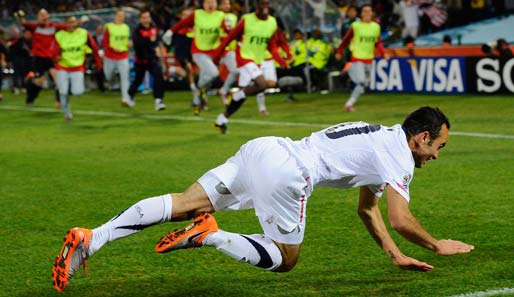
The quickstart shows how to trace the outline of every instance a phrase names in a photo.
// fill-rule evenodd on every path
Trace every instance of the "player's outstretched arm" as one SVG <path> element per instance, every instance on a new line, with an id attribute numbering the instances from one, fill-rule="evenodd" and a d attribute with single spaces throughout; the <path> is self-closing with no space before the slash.
<path id="1" fill-rule="evenodd" d="M 374 195 L 367 187 L 361 187 L 360 192 L 360 196 L 358 210 L 359 215 L 370 234 L 392 261 L 394 265 L 402 269 L 418 271 L 429 271 L 433 269 L 433 266 L 404 255 L 399 249 L 392 239 L 386 227 L 379 208 L 378 205 L 379 198 Z"/>
<path id="2" fill-rule="evenodd" d="M 409 210 L 408 203 L 396 190 L 389 186 L 388 185 L 387 190 L 388 216 L 391 226 L 404 237 L 410 241 L 418 245 L 431 250 L 440 255 L 450 255 L 471 252 L 475 247 L 459 241 L 451 240 L 437 240 L 430 235 L 419 223 Z"/>

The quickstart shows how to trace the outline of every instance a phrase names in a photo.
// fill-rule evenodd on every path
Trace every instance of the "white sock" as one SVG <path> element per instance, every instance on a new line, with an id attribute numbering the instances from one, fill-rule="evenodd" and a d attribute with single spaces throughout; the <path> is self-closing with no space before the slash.
<path id="1" fill-rule="evenodd" d="M 218 230 L 220 231 L 209 234 L 204 240 L 203 244 L 206 245 L 213 246 L 218 250 L 236 260 L 240 262 L 244 262 L 268 270 L 275 270 L 282 264 L 282 256 L 280 250 L 272 240 L 265 235 L 258 234 L 250 235 L 244 235 Z"/>
<path id="2" fill-rule="evenodd" d="M 227 124 L 229 121 L 223 113 L 219 114 L 216 120 L 216 124 L 220 125 Z"/>
<path id="3" fill-rule="evenodd" d="M 256 98 L 258 106 L 259 111 L 263 111 L 266 110 L 265 99 L 265 93 L 263 92 L 256 94 Z"/>
<path id="4" fill-rule="evenodd" d="M 345 104 L 345 106 L 353 106 L 356 102 L 360 96 L 362 94 L 365 92 L 365 88 L 361 84 L 357 84 L 352 92 L 351 96 Z"/>
<path id="5" fill-rule="evenodd" d="M 190 86 L 191 91 L 193 91 L 193 92 L 197 90 L 197 88 L 195 84 L 196 83 L 191 83 Z"/>
<path id="6" fill-rule="evenodd" d="M 90 256 L 107 243 L 139 232 L 148 227 L 171 220 L 172 212 L 172 197 L 170 193 L 165 195 L 158 196 L 145 199 L 138 202 L 120 213 L 108 222 L 94 229 L 89 247 L 89 254 Z"/>
<path id="7" fill-rule="evenodd" d="M 162 103 L 162 99 L 160 98 L 156 98 L 155 101 L 157 104 L 160 103 Z"/>
<path id="8" fill-rule="evenodd" d="M 68 95 L 59 94 L 60 97 L 61 109 L 66 117 L 71 119 L 72 117 L 72 115 L 70 107 Z"/>
<path id="9" fill-rule="evenodd" d="M 233 94 L 232 99 L 232 100 L 237 101 L 241 100 L 242 99 L 246 98 L 246 94 L 245 94 L 244 90 L 239 90 L 239 91 Z"/>

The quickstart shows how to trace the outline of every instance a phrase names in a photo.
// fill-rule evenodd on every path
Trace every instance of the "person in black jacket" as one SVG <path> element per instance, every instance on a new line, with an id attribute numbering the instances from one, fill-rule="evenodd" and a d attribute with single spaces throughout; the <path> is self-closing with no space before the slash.
<path id="1" fill-rule="evenodd" d="M 130 101 L 126 102 L 129 108 L 135 106 L 134 97 L 143 80 L 147 70 L 153 77 L 153 93 L 155 100 L 155 108 L 157 111 L 164 110 L 165 106 L 163 102 L 164 89 L 164 85 L 162 69 L 160 62 L 161 54 L 159 44 L 158 28 L 152 24 L 152 20 L 149 11 L 144 11 L 140 13 L 139 18 L 140 24 L 133 33 L 132 36 L 133 45 L 135 53 L 135 78 L 130 87 L 128 92 L 130 96 Z"/>
<path id="2" fill-rule="evenodd" d="M 24 30 L 23 37 L 17 39 L 9 48 L 8 54 L 9 60 L 12 64 L 14 70 L 13 79 L 13 86 L 15 94 L 18 94 L 19 90 L 25 87 L 24 79 L 27 75 L 30 69 L 32 60 L 31 44 L 32 38 L 32 33 L 28 30 Z"/>

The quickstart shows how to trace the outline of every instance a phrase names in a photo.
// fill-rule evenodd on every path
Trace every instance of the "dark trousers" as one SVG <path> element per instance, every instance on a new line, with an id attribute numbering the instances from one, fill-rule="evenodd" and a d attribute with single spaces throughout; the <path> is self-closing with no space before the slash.
<path id="1" fill-rule="evenodd" d="M 54 61 L 50 58 L 34 57 L 33 62 L 31 69 L 35 73 L 35 77 L 41 77 L 52 68 L 54 68 Z M 33 83 L 30 79 L 26 85 L 27 91 L 26 104 L 32 104 L 38 96 L 42 88 Z M 56 95 L 56 101 L 59 101 L 59 97 Z M 57 95 L 57 90 L 56 93 Z"/>
<path id="2" fill-rule="evenodd" d="M 158 98 L 163 99 L 164 91 L 164 85 L 162 69 L 160 64 L 156 61 L 153 61 L 146 64 L 135 64 L 135 78 L 130 87 L 128 93 L 133 98 L 136 93 L 138 88 L 141 84 L 143 82 L 146 71 L 148 71 L 152 75 L 153 79 L 153 95 L 156 100 Z"/>
<path id="3" fill-rule="evenodd" d="M 13 59 L 13 69 L 14 71 L 12 79 L 13 81 L 13 87 L 18 88 L 24 87 L 25 85 L 24 80 L 28 73 L 31 65 L 30 61 L 27 61 L 27 59 L 23 59 L 15 58 L 17 59 Z"/>

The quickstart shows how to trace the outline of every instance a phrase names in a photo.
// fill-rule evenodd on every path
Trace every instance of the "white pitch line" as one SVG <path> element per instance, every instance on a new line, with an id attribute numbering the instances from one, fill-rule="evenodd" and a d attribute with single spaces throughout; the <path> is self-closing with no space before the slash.
<path id="1" fill-rule="evenodd" d="M 93 111 L 89 110 L 74 110 L 73 114 L 124 118 L 139 118 L 157 120 L 172 120 L 185 121 L 208 122 L 212 122 L 214 118 L 207 118 L 199 116 L 186 116 L 166 115 L 136 114 L 116 112 Z M 231 119 L 232 123 L 248 124 L 252 125 L 271 126 L 288 126 L 307 127 L 324 128 L 330 126 L 330 124 L 295 122 L 280 122 L 255 120 L 235 119 Z M 514 135 L 504 134 L 479 133 L 469 132 L 463 132 L 453 131 L 449 133 L 452 135 L 485 138 L 508 139 L 514 139 Z M 4 106 L 0 106 L 0 110 L 9 110 L 34 112 L 61 113 L 61 111 L 53 108 L 35 107 L 13 106 L 6 105 Z"/>
<path id="2" fill-rule="evenodd" d="M 490 290 L 484 291 L 480 291 L 467 293 L 458 295 L 453 295 L 449 297 L 477 297 L 496 296 L 500 295 L 513 294 L 514 292 L 514 288 L 503 288 L 501 289 Z"/>
<path id="3" fill-rule="evenodd" d="M 456 132 L 450 132 L 450 135 L 467 136 L 473 137 L 490 138 L 497 138 L 510 139 L 514 139 L 514 135 L 502 134 L 494 134 L 484 133 L 464 132 L 460 132 L 454 131 Z"/>

